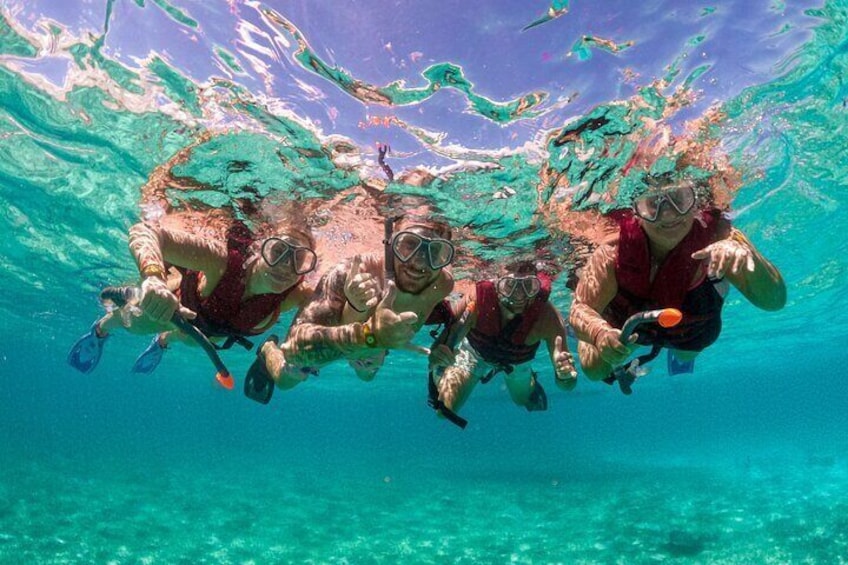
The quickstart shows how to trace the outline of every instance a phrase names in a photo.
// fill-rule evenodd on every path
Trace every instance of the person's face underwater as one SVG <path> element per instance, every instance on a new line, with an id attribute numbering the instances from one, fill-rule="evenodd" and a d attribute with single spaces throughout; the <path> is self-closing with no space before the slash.
<path id="1" fill-rule="evenodd" d="M 262 260 L 258 262 L 258 267 L 261 281 L 265 291 L 273 293 L 282 293 L 297 283 L 301 276 L 314 270 L 317 260 L 315 252 L 294 239 L 286 236 L 270 237 L 263 241 L 260 251 Z"/>
<path id="2" fill-rule="evenodd" d="M 496 288 L 499 300 L 502 306 L 508 310 L 516 314 L 520 314 L 524 312 L 529 305 L 536 297 L 541 289 L 541 280 L 535 275 L 527 275 L 523 276 L 513 275 L 507 275 L 500 278 L 496 281 Z"/>
<path id="3" fill-rule="evenodd" d="M 395 276 L 398 288 L 404 292 L 417 295 L 437 280 L 441 270 L 452 262 L 454 253 L 454 247 L 450 241 L 436 237 L 432 230 L 419 226 L 412 226 L 394 235 L 392 242 Z"/>
<path id="4" fill-rule="evenodd" d="M 690 184 L 668 186 L 658 190 L 654 190 L 635 200 L 633 207 L 635 214 L 640 218 L 642 227 L 649 238 L 654 244 L 664 249 L 672 249 L 682 241 L 690 231 L 694 221 L 696 199 L 694 189 Z"/>

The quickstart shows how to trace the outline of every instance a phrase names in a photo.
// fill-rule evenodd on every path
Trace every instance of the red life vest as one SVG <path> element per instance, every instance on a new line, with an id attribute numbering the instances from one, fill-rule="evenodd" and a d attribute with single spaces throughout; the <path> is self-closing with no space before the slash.
<path id="1" fill-rule="evenodd" d="M 200 272 L 184 269 L 180 289 L 181 304 L 197 313 L 197 318 L 191 322 L 208 336 L 223 337 L 240 337 L 261 334 L 279 318 L 281 304 L 300 282 L 280 294 L 272 293 L 257 295 L 242 301 L 246 286 L 245 263 L 253 237 L 248 228 L 242 222 L 236 222 L 227 231 L 227 264 L 224 274 L 209 296 L 202 298 L 199 289 Z M 270 321 L 261 327 L 257 326 L 270 317 Z"/>
<path id="2" fill-rule="evenodd" d="M 638 219 L 632 215 L 626 216 L 620 220 L 620 233 L 615 271 L 620 295 L 633 301 L 641 302 L 639 307 L 650 308 L 680 308 L 688 292 L 702 283 L 706 278 L 706 270 L 703 266 L 703 262 L 690 258 L 693 253 L 717 241 L 717 234 L 721 216 L 719 210 L 711 210 L 703 213 L 702 220 L 696 219 L 689 233 L 667 256 L 659 267 L 653 281 L 650 280 L 651 262 L 648 237 L 643 230 Z"/>
<path id="3" fill-rule="evenodd" d="M 503 327 L 501 323 L 501 315 L 498 295 L 493 281 L 481 281 L 476 284 L 476 306 L 478 314 L 475 326 L 467 336 L 470 344 L 487 362 L 508 365 L 513 365 L 528 362 L 535 357 L 539 344 L 525 345 L 526 340 L 540 317 L 543 308 L 549 297 L 551 290 L 551 279 L 543 273 L 538 273 L 542 289 L 523 314 L 517 316 Z"/>
<path id="4" fill-rule="evenodd" d="M 718 240 L 718 229 L 727 222 L 718 209 L 703 212 L 701 219 L 696 219 L 690 232 L 668 255 L 658 269 L 653 281 L 650 280 L 651 261 L 648 238 L 637 219 L 630 213 L 619 218 L 620 234 L 615 270 L 618 292 L 604 312 L 604 318 L 615 327 L 620 327 L 629 316 L 641 311 L 672 307 L 683 311 L 683 321 L 673 328 L 641 328 L 640 342 L 664 343 L 677 348 L 699 350 L 716 339 L 720 330 L 720 312 L 723 301 L 707 278 L 707 272 L 702 261 L 691 259 L 692 254 Z"/>

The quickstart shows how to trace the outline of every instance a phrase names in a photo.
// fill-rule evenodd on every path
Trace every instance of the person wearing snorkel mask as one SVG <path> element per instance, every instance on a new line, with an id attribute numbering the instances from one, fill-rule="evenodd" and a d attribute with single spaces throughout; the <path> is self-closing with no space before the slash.
<path id="1" fill-rule="evenodd" d="M 338 359 L 346 359 L 360 379 L 368 381 L 375 377 L 390 349 L 415 349 L 409 342 L 431 313 L 453 289 L 454 281 L 449 268 L 454 256 L 450 226 L 434 219 L 407 215 L 393 225 L 386 252 L 357 255 L 341 263 L 322 276 L 312 299 L 297 316 L 285 341 L 278 346 L 274 337 L 264 344 L 248 374 L 246 390 L 251 398 L 264 403 L 268 401 L 274 386 L 284 389 L 292 388 L 326 365 Z M 392 262 L 386 270 L 385 256 L 391 257 Z"/>
<path id="2" fill-rule="evenodd" d="M 531 366 L 541 342 L 545 341 L 554 373 L 554 380 L 558 387 L 569 391 L 575 387 L 577 374 L 565 341 L 566 331 L 561 314 L 549 300 L 552 279 L 545 273 L 538 270 L 533 262 L 521 261 L 508 266 L 502 277 L 477 282 L 472 293 L 456 304 L 453 319 L 458 319 L 467 308 L 471 309 L 467 321 L 460 330 L 465 337 L 451 336 L 431 347 L 430 364 L 436 375 L 441 374 L 435 387 L 439 397 L 430 399 L 431 406 L 442 411 L 447 410 L 454 413 L 460 409 L 478 382 L 486 383 L 499 373 L 503 373 L 506 387 L 513 402 L 529 411 L 547 410 L 547 397 L 536 373 Z M 443 341 L 460 342 L 455 350 L 448 347 Z"/>
<path id="3" fill-rule="evenodd" d="M 237 343 L 249 348 L 252 344 L 245 338 L 263 333 L 276 323 L 281 313 L 302 306 L 313 291 L 303 280 L 317 265 L 313 236 L 305 221 L 292 211 L 275 223 L 280 228 L 262 227 L 267 233 L 261 237 L 254 235 L 243 222 L 232 219 L 224 241 L 185 231 L 167 221 L 136 224 L 129 229 L 129 246 L 142 278 L 140 287 L 110 287 L 101 294 L 101 299 L 112 307 L 107 314 L 95 322 L 89 331 L 74 344 L 68 356 L 69 365 L 84 373 L 92 372 L 99 363 L 104 344 L 114 329 L 123 327 L 132 333 L 156 334 L 151 344 L 136 361 L 132 370 L 136 373 L 150 373 L 157 367 L 168 344 L 186 339 L 171 321 L 175 315 L 185 318 L 223 349 Z M 115 296 L 122 304 L 114 304 Z"/>
<path id="4" fill-rule="evenodd" d="M 633 200 L 631 209 L 618 218 L 619 232 L 597 248 L 582 271 L 574 295 L 569 320 L 579 340 L 578 355 L 581 366 L 589 379 L 613 382 L 612 371 L 626 361 L 640 344 L 653 347 L 643 361 L 653 360 L 663 347 L 668 350 L 668 369 L 670 374 L 693 372 L 695 357 L 718 338 L 721 328 L 721 309 L 730 283 L 754 306 L 770 311 L 780 310 L 786 302 L 786 288 L 780 273 L 730 221 L 721 211 L 698 197 L 709 192 L 707 181 L 697 181 L 678 165 L 669 173 L 645 176 L 644 192 Z M 621 328 L 627 318 L 637 312 L 661 308 L 676 308 L 683 313 L 682 323 L 670 328 L 651 325 L 640 326 L 626 344 L 621 341 Z"/>

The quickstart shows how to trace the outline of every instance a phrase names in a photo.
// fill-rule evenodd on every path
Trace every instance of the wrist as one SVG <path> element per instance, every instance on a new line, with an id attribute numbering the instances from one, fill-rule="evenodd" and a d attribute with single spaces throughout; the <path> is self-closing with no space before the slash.
<path id="1" fill-rule="evenodd" d="M 735 228 L 732 228 L 729 236 L 727 239 L 744 245 L 750 247 L 750 243 L 747 238 L 742 232 Z"/>
<path id="2" fill-rule="evenodd" d="M 565 383 L 573 380 L 575 378 L 568 372 L 554 370 L 555 381 L 562 383 Z"/>
<path id="3" fill-rule="evenodd" d="M 363 342 L 367 347 L 372 348 L 377 348 L 377 340 L 372 327 L 370 321 L 366 321 L 360 325 L 361 329 Z"/>
<path id="4" fill-rule="evenodd" d="M 164 280 L 160 278 L 151 276 L 144 279 L 141 284 L 142 295 L 154 288 L 159 289 L 165 289 L 167 288 L 166 284 Z"/>
<path id="5" fill-rule="evenodd" d="M 350 299 L 346 297 L 347 304 L 349 305 L 351 309 L 358 313 L 364 313 L 367 311 L 367 307 L 362 309 L 357 308 L 357 307 Z"/>
<path id="6" fill-rule="evenodd" d="M 140 273 L 144 279 L 157 278 L 164 281 L 166 277 L 164 268 L 157 264 L 148 264 L 141 269 Z"/>
<path id="7" fill-rule="evenodd" d="M 610 332 L 614 331 L 614 329 L 611 325 L 604 321 L 604 322 L 598 324 L 598 327 L 592 330 L 590 333 L 591 340 L 593 345 L 597 348 L 599 348 L 598 344 L 600 338 Z"/>

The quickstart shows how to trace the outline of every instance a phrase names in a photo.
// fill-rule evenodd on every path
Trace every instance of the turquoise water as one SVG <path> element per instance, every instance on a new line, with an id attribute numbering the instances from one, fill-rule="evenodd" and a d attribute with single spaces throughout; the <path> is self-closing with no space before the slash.
<path id="1" fill-rule="evenodd" d="M 491 3 L 486 9 L 450 3 L 217 2 L 3 2 L 0 35 L 0 321 L 0 563 L 683 563 L 838 563 L 848 556 L 848 388 L 845 384 L 848 169 L 845 158 L 848 4 L 837 2 L 604 3 Z M 173 348 L 154 375 L 140 378 L 128 372 L 148 338 L 115 334 L 97 371 L 83 377 L 65 365 L 67 348 L 99 314 L 98 289 L 134 278 L 125 230 L 141 216 L 157 214 L 157 193 L 142 190 L 154 170 L 185 149 L 187 158 L 170 166 L 164 202 L 175 210 L 299 200 L 309 204 L 325 268 L 357 245 L 371 245 L 380 238 L 379 210 L 362 194 L 362 185 L 435 207 L 461 231 L 457 276 L 462 279 L 529 248 L 561 272 L 553 290 L 558 306 L 567 310 L 570 298 L 565 282 L 593 235 L 586 224 L 627 197 L 615 180 L 648 122 L 662 117 L 680 133 L 711 108 L 723 115 L 708 129 L 742 179 L 729 195 L 738 224 L 782 271 L 789 291 L 788 306 L 776 314 L 757 311 L 734 292 L 726 303 L 723 336 L 699 358 L 695 375 L 671 378 L 658 366 L 627 396 L 584 379 L 570 395 L 554 389 L 549 366 L 538 366 L 551 400 L 548 412 L 528 414 L 512 405 L 499 382 L 478 388 L 463 412 L 472 423 L 462 432 L 435 418 L 425 404 L 424 360 L 395 352 L 376 381 L 363 384 L 342 364 L 263 407 L 213 385 L 210 366 L 197 351 Z M 425 166 L 439 178 L 425 189 L 385 181 L 376 163 L 376 142 L 390 143 L 395 172 Z M 252 354 L 232 350 L 224 356 L 235 375 L 244 375 Z M 506 185 L 517 192 L 511 199 L 492 197 Z M 521 32 L 550 10 L 558 16 Z"/>

